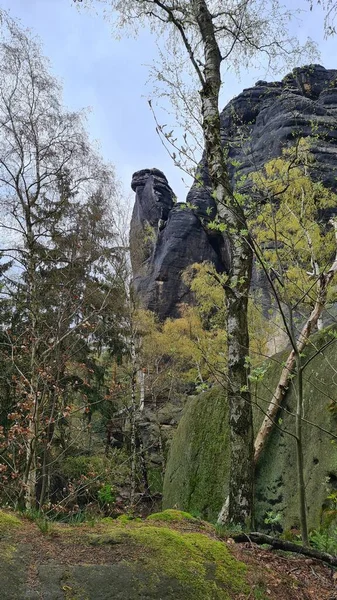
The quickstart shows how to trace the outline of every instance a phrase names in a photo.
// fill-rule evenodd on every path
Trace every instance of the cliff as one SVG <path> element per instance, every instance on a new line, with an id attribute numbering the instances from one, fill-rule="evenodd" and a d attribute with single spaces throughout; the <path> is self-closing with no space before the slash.
<path id="1" fill-rule="evenodd" d="M 133 274 L 133 283 L 137 296 L 145 307 L 155 312 L 162 320 L 168 317 L 178 317 L 181 303 L 191 303 L 192 299 L 189 289 L 182 281 L 181 274 L 189 265 L 198 262 L 208 261 L 214 264 L 219 272 L 225 269 L 228 261 L 222 238 L 219 234 L 210 235 L 203 224 L 202 218 L 209 218 L 209 214 L 215 216 L 215 203 L 203 190 L 193 195 L 193 204 L 196 208 L 192 210 L 182 203 L 175 203 L 175 198 L 164 174 L 157 169 L 146 169 L 133 174 L 132 187 L 136 194 L 130 229 L 130 249 Z"/>
<path id="2" fill-rule="evenodd" d="M 337 70 L 328 70 L 318 64 L 296 69 L 279 82 L 258 81 L 254 87 L 246 89 L 226 106 L 221 115 L 222 141 L 228 156 L 228 165 L 233 184 L 244 176 L 261 168 L 268 160 L 281 154 L 283 148 L 295 143 L 299 137 L 311 137 L 311 151 L 315 159 L 311 175 L 328 186 L 336 189 L 337 169 Z M 161 319 L 178 316 L 180 303 L 190 303 L 192 299 L 189 291 L 181 279 L 181 273 L 189 265 L 195 262 L 209 261 L 215 265 L 218 271 L 227 271 L 230 261 L 229 250 L 222 237 L 207 229 L 207 222 L 215 216 L 216 208 L 207 186 L 208 181 L 206 164 L 201 160 L 200 169 L 201 180 L 194 183 L 187 196 L 187 204 L 176 204 L 174 195 L 164 174 L 157 169 L 146 169 L 133 174 L 132 187 L 136 194 L 130 232 L 131 259 L 136 293 L 144 306 L 156 312 Z"/>

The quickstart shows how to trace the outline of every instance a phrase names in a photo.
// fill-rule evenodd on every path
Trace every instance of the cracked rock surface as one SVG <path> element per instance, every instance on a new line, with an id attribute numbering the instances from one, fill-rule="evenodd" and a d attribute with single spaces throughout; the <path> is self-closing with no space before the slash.
<path id="1" fill-rule="evenodd" d="M 136 194 L 130 230 L 130 248 L 135 290 L 143 306 L 156 312 L 160 319 L 178 316 L 180 304 L 193 302 L 193 298 L 181 277 L 182 272 L 192 263 L 210 261 L 220 273 L 230 268 L 230 257 L 228 245 L 222 236 L 208 228 L 207 224 L 216 214 L 215 204 L 208 187 L 209 182 L 205 160 L 201 160 L 198 178 L 185 198 L 187 203 L 177 203 L 173 192 L 164 174 L 158 169 L 144 169 L 135 173 L 132 179 L 132 188 Z M 221 114 L 222 141 L 227 153 L 230 174 L 234 187 L 236 181 L 261 168 L 269 160 L 280 155 L 283 148 L 293 145 L 301 137 L 311 137 L 311 151 L 315 159 L 311 175 L 328 186 L 337 189 L 337 71 L 315 64 L 295 69 L 280 82 L 258 81 L 254 87 L 246 89 L 228 103 Z"/>

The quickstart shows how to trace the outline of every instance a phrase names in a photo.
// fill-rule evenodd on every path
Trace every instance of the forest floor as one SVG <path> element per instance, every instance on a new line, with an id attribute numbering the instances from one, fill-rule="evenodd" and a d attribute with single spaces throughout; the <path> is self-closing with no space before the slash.
<path id="1" fill-rule="evenodd" d="M 75 526 L 53 523 L 37 523 L 21 518 L 19 524 L 2 526 L 0 517 L 0 560 L 1 600 L 119 600 L 147 599 L 166 600 L 172 599 L 215 600 L 337 600 L 337 574 L 329 567 L 315 560 L 262 548 L 250 543 L 237 544 L 231 539 L 219 540 L 213 525 L 191 518 L 186 518 L 176 511 L 167 511 L 142 521 L 105 519 L 92 525 L 84 524 Z"/>

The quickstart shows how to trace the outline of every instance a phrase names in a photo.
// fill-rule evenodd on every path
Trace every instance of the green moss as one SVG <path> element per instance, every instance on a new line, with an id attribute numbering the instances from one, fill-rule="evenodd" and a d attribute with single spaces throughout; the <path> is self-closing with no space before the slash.
<path id="1" fill-rule="evenodd" d="M 201 516 L 211 521 L 216 518 L 228 489 L 229 447 L 229 433 L 227 423 L 228 418 L 227 405 L 224 391 L 215 387 L 191 399 L 187 403 L 183 415 L 173 439 L 170 449 L 163 487 L 163 508 L 176 507 Z"/>
<path id="2" fill-rule="evenodd" d="M 106 474 L 110 475 L 111 470 L 111 466 L 109 459 L 104 456 L 70 456 L 65 459 L 62 464 L 62 469 L 63 473 L 66 477 L 78 479 L 83 475 L 89 476 L 91 473 L 100 474 Z"/>
<path id="3" fill-rule="evenodd" d="M 229 552 L 225 544 L 212 540 L 206 536 L 197 533 L 185 534 L 162 527 L 143 527 L 131 531 L 130 535 L 139 543 L 153 550 L 151 555 L 146 554 L 147 567 L 153 572 L 163 573 L 167 576 L 177 579 L 181 584 L 186 585 L 186 600 L 190 598 L 194 600 L 226 600 L 232 598 L 236 594 L 248 592 L 248 588 L 245 580 L 246 567 L 235 559 Z"/>
<path id="4" fill-rule="evenodd" d="M 125 514 L 121 514 L 116 520 L 120 523 L 127 523 L 133 520 L 133 519 L 132 515 Z"/>
<path id="5" fill-rule="evenodd" d="M 112 524 L 115 520 L 114 518 L 110 517 L 104 517 L 99 520 L 99 523 L 108 524 Z M 120 515 L 123 516 L 125 515 Z M 118 518 L 119 520 L 119 517 Z"/>
<path id="6" fill-rule="evenodd" d="M 146 520 L 152 520 L 161 521 L 172 522 L 176 521 L 191 520 L 195 521 L 196 520 L 190 513 L 177 510 L 173 509 L 167 509 L 162 512 L 154 513 L 148 516 Z"/>
<path id="7" fill-rule="evenodd" d="M 17 550 L 17 546 L 12 544 L 2 544 L 0 549 L 1 553 L 1 560 L 7 561 L 8 562 L 12 562 L 16 554 Z"/>
<path id="8" fill-rule="evenodd" d="M 175 507 L 191 512 L 209 520 L 215 519 L 227 495 L 229 471 L 229 433 L 226 396 L 224 391 L 214 387 L 211 391 L 189 399 L 171 445 L 163 488 L 163 508 Z M 308 422 L 303 423 L 305 474 L 309 528 L 319 527 L 322 509 L 332 484 L 337 480 L 337 449 L 332 445 L 329 436 L 313 424 L 332 432 L 336 431 L 337 401 L 337 389 L 333 367 L 336 363 L 337 341 L 327 347 L 310 361 L 304 371 L 304 415 Z M 258 527 L 265 527 L 265 518 L 268 510 L 280 515 L 280 524 L 284 530 L 298 525 L 298 494 L 295 439 L 285 432 L 294 433 L 295 423 L 294 415 L 296 408 L 296 376 L 287 393 L 279 418 L 278 427 L 274 429 L 256 470 L 256 519 Z M 257 432 L 279 379 L 280 372 L 289 351 L 271 357 L 264 379 L 253 389 L 254 402 L 254 427 Z M 313 345 L 306 350 L 304 361 L 310 358 L 331 339 L 331 329 L 319 332 L 312 338 Z"/>
<path id="9" fill-rule="evenodd" d="M 172 530 L 167 526 L 156 526 L 149 523 L 130 521 L 121 526 L 116 520 L 114 524 L 107 523 L 103 535 L 90 535 L 90 543 L 94 545 L 112 545 L 119 544 L 119 552 L 123 553 L 127 548 L 126 557 L 130 552 L 131 547 L 137 559 L 130 562 L 126 558 L 126 563 L 134 572 L 134 586 L 141 585 L 143 580 L 145 586 L 154 585 L 150 592 L 154 594 L 158 586 L 164 581 L 170 582 L 176 593 L 172 598 L 187 600 L 231 600 L 249 592 L 246 578 L 247 572 L 247 567 L 233 557 L 225 543 L 214 540 L 201 533 L 188 533 Z M 172 510 L 152 516 L 155 518 L 164 516 L 169 521 L 175 520 L 192 519 L 191 515 Z M 139 580 L 140 569 L 142 576 Z"/>
<path id="10" fill-rule="evenodd" d="M 131 514 L 123 514 L 118 517 L 117 517 L 116 521 L 120 523 L 141 522 L 142 522 L 142 519 L 140 518 L 135 517 Z"/>
<path id="11" fill-rule="evenodd" d="M 104 544 L 125 543 L 129 546 L 131 541 L 141 547 L 137 554 L 140 558 L 135 565 L 136 571 L 140 560 L 143 570 L 151 575 L 151 579 L 155 584 L 163 578 L 178 583 L 179 597 L 185 600 L 230 600 L 249 591 L 246 581 L 247 567 L 232 556 L 224 543 L 211 539 L 207 536 L 200 533 L 183 533 L 160 526 L 147 526 L 137 523 L 131 523 L 125 528 L 121 529 L 116 526 L 109 528 L 101 539 Z M 178 513 L 180 519 L 186 518 L 183 513 L 176 511 L 166 511 L 170 516 L 174 513 Z"/>
<path id="12" fill-rule="evenodd" d="M 10 532 L 11 529 L 19 527 L 21 525 L 21 521 L 14 515 L 0 510 L 0 535 Z"/>

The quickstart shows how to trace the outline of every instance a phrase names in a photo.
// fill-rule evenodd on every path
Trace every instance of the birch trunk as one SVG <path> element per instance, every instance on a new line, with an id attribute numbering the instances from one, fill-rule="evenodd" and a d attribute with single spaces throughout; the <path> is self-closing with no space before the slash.
<path id="1" fill-rule="evenodd" d="M 32 404 L 29 417 L 28 426 L 26 453 L 26 466 L 23 479 L 24 489 L 24 505 L 25 509 L 30 510 L 36 507 L 37 460 L 37 441 L 39 429 L 39 407 L 38 384 L 37 359 L 37 315 L 38 309 L 37 296 L 36 273 L 35 239 L 31 219 L 31 208 L 28 200 L 25 209 L 25 215 L 27 234 L 27 243 L 29 255 L 27 269 L 28 301 L 28 311 L 29 311 L 27 344 L 30 343 L 30 372 L 29 391 Z"/>
<path id="2" fill-rule="evenodd" d="M 245 366 L 249 348 L 247 313 L 247 303 L 251 277 L 252 253 L 248 238 L 248 233 L 242 208 L 236 202 L 230 181 L 222 147 L 220 131 L 219 94 L 221 83 L 220 65 L 222 60 L 216 38 L 211 15 L 204 0 L 195 0 L 194 8 L 204 47 L 205 64 L 203 73 L 204 83 L 201 91 L 203 126 L 207 164 L 212 185 L 212 193 L 216 201 L 219 215 L 227 227 L 227 234 L 230 244 L 231 259 L 230 270 L 225 292 L 225 300 L 227 305 L 228 353 L 228 391 L 231 465 L 229 483 L 228 522 L 250 526 L 253 512 L 253 438 L 251 398 L 248 383 L 248 373 Z"/>
<path id="3" fill-rule="evenodd" d="M 303 452 L 302 429 L 303 407 L 304 400 L 303 393 L 303 371 L 300 354 L 296 354 L 296 361 L 298 377 L 296 417 L 296 443 L 297 465 L 298 477 L 299 493 L 300 525 L 302 542 L 304 546 L 309 547 L 309 542 L 307 520 L 306 496 L 304 476 L 304 459 Z"/>

